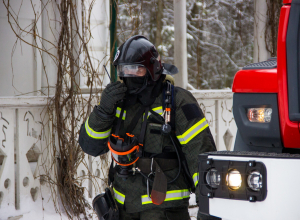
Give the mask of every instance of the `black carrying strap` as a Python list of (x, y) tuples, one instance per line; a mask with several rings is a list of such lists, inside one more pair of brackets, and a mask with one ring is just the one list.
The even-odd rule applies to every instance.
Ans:
[(146, 107), (145, 110), (145, 112), (143, 121), (140, 134), (138, 140), (139, 143), (142, 144), (143, 144), (146, 131), (147, 125), (147, 120), (149, 109), (149, 107)]
[(141, 116), (145, 113), (144, 115), (143, 122), (141, 127), (141, 131), (138, 139), (138, 143), (143, 144), (146, 131), (147, 125), (147, 120), (149, 109), (149, 107), (145, 107), (141, 106), (139, 110), (132, 120), (129, 126), (128, 127), (127, 131), (130, 133), (132, 133), (133, 130), (136, 126)]
[(143, 114), (145, 110), (145, 107), (141, 106), (140, 108), (130, 123), (127, 129), (127, 132), (130, 133), (131, 133), (137, 124), (140, 118)]
[[(172, 170), (179, 167), (178, 160), (176, 159), (168, 159), (160, 158), (156, 158), (153, 160), (157, 162), (157, 163), (161, 168), (164, 171)], [(155, 170), (156, 168), (156, 163), (153, 163), (152, 165), (152, 159), (150, 158), (141, 158), (136, 162), (136, 166), (141, 169), (143, 173), (148, 174), (151, 172), (151, 164), (152, 166), (152, 170)]]

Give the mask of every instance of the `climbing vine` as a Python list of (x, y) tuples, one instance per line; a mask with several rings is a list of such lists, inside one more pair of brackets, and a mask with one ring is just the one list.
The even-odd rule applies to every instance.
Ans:
[[(35, 18), (31, 24), (23, 27), (17, 12), (12, 6), (12, 0), (2, 0), (7, 10), (7, 20), (16, 36), (16, 44), (27, 44), (37, 49), (42, 65), (42, 75), (48, 83), (46, 87), (38, 91), (40, 95), (48, 97), (47, 114), (47, 120), (43, 121), (43, 126), (51, 128), (45, 152), (49, 152), (45, 160), (39, 164), (44, 168), (39, 177), (42, 186), (46, 183), (50, 186), (55, 207), (57, 212), (66, 214), (69, 218), (87, 219), (92, 212), (92, 208), (87, 198), (91, 198), (91, 192), (81, 184), (88, 179), (94, 188), (103, 191), (107, 181), (100, 178), (100, 173), (96, 174), (90, 171), (91, 164), (93, 159), (84, 154), (79, 145), (78, 140), (80, 125), (85, 122), (94, 105), (99, 101), (99, 96), (103, 83), (103, 71), (100, 67), (109, 62), (109, 58), (106, 54), (102, 60), (95, 59), (88, 48), (92, 38), (91, 25), (92, 10), (96, 0), (40, 0), (40, 7), (35, 6), (37, 1), (30, 0), (31, 8)], [(100, 172), (107, 173), (108, 167), (108, 155), (101, 156)], [(43, 35), (43, 31), (38, 28), (38, 23), (46, 21), (43, 28), (49, 28), (48, 34), (52, 40)], [(81, 90), (80, 77), (86, 79), (86, 90)], [(80, 164), (86, 167), (87, 173), (77, 174)], [(56, 72), (48, 72), (48, 65), (56, 65)], [(56, 81), (54, 85), (50, 85), (50, 78), (55, 75)], [(33, 42), (29, 40), (28, 36), (32, 36)], [(19, 11), (24, 6), (22, 1)], [(61, 202), (56, 202), (59, 197)], [(51, 64), (46, 62), (50, 60)]]

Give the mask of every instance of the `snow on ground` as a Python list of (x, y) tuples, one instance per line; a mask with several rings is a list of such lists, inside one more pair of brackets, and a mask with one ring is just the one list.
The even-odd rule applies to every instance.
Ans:
[(68, 220), (67, 216), (58, 214), (55, 210), (52, 199), (46, 201), (45, 198), (43, 201), (41, 197), (40, 197), (34, 202), (31, 197), (27, 197), (22, 205), (20, 210), (15, 210), (14, 206), (8, 207), (1, 207), (0, 212), (0, 220), (8, 220), (12, 219), (29, 220)]
[(194, 207), (196, 208), (190, 208), (189, 211), (190, 216), (191, 220), (196, 220), (197, 219), (198, 207)]
[[(16, 210), (13, 206), (9, 207), (5, 207), (1, 206), (0, 209), (0, 220), (19, 220), (17, 219), (24, 220), (68, 220), (68, 218), (65, 214), (61, 214), (57, 213), (54, 207), (53, 202), (49, 195), (43, 195), (44, 199), (42, 200), (40, 196), (34, 203), (31, 197), (26, 198), (25, 206), (23, 205), (20, 210)], [(197, 218), (198, 207), (188, 209), (192, 220), (196, 220)], [(190, 200), (190, 205), (196, 205), (195, 198), (195, 194), (192, 194)], [(92, 218), (91, 216), (90, 220), (97, 220), (96, 214), (91, 212)], [(92, 199), (90, 199), (89, 202), (92, 203)], [(45, 199), (46, 197), (49, 199)]]
[[(189, 215), (190, 213), (191, 220), (195, 220), (197, 219), (198, 207), (193, 207), (195, 208), (190, 208), (189, 211)], [(196, 201), (195, 194), (191, 194), (190, 199), (189, 201), (190, 205), (196, 205)]]

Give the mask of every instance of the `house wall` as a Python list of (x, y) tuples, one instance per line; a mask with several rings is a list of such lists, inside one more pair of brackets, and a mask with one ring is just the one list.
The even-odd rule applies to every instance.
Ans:
[[(50, 195), (50, 188), (45, 179), (46, 176), (54, 177), (55, 173), (58, 172), (55, 162), (57, 156), (54, 156), (53, 148), (49, 144), (54, 141), (52, 135), (53, 129), (49, 120), (49, 115), (46, 107), (50, 99), (45, 97), (0, 97), (0, 205), (0, 219), (2, 210), (8, 207), (18, 209), (32, 206), (41, 205), (42, 198), (48, 202), (58, 195), (52, 193), (52, 198), (45, 199)], [(208, 122), (218, 150), (233, 150), (236, 132), (236, 125), (232, 113), (232, 92), (229, 90), (191, 90), (203, 111)], [(80, 181), (80, 185), (85, 188), (85, 197), (90, 201), (100, 192), (104, 190), (107, 174), (106, 172), (111, 162), (109, 157), (102, 160), (98, 157), (85, 156), (77, 168), (77, 176)], [(88, 101), (88, 95), (84, 95), (83, 99)], [(89, 173), (93, 174), (94, 178), (88, 178)], [(92, 105), (97, 104), (96, 100), (92, 100)], [(77, 125), (79, 127), (83, 121), (79, 121)]]

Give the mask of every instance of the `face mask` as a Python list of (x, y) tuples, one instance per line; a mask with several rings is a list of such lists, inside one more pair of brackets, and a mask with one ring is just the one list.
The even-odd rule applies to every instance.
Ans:
[(127, 88), (128, 93), (131, 94), (137, 94), (143, 90), (143, 87), (145, 87), (146, 89), (147, 83), (146, 77), (126, 77), (128, 78), (124, 78), (124, 82)]

